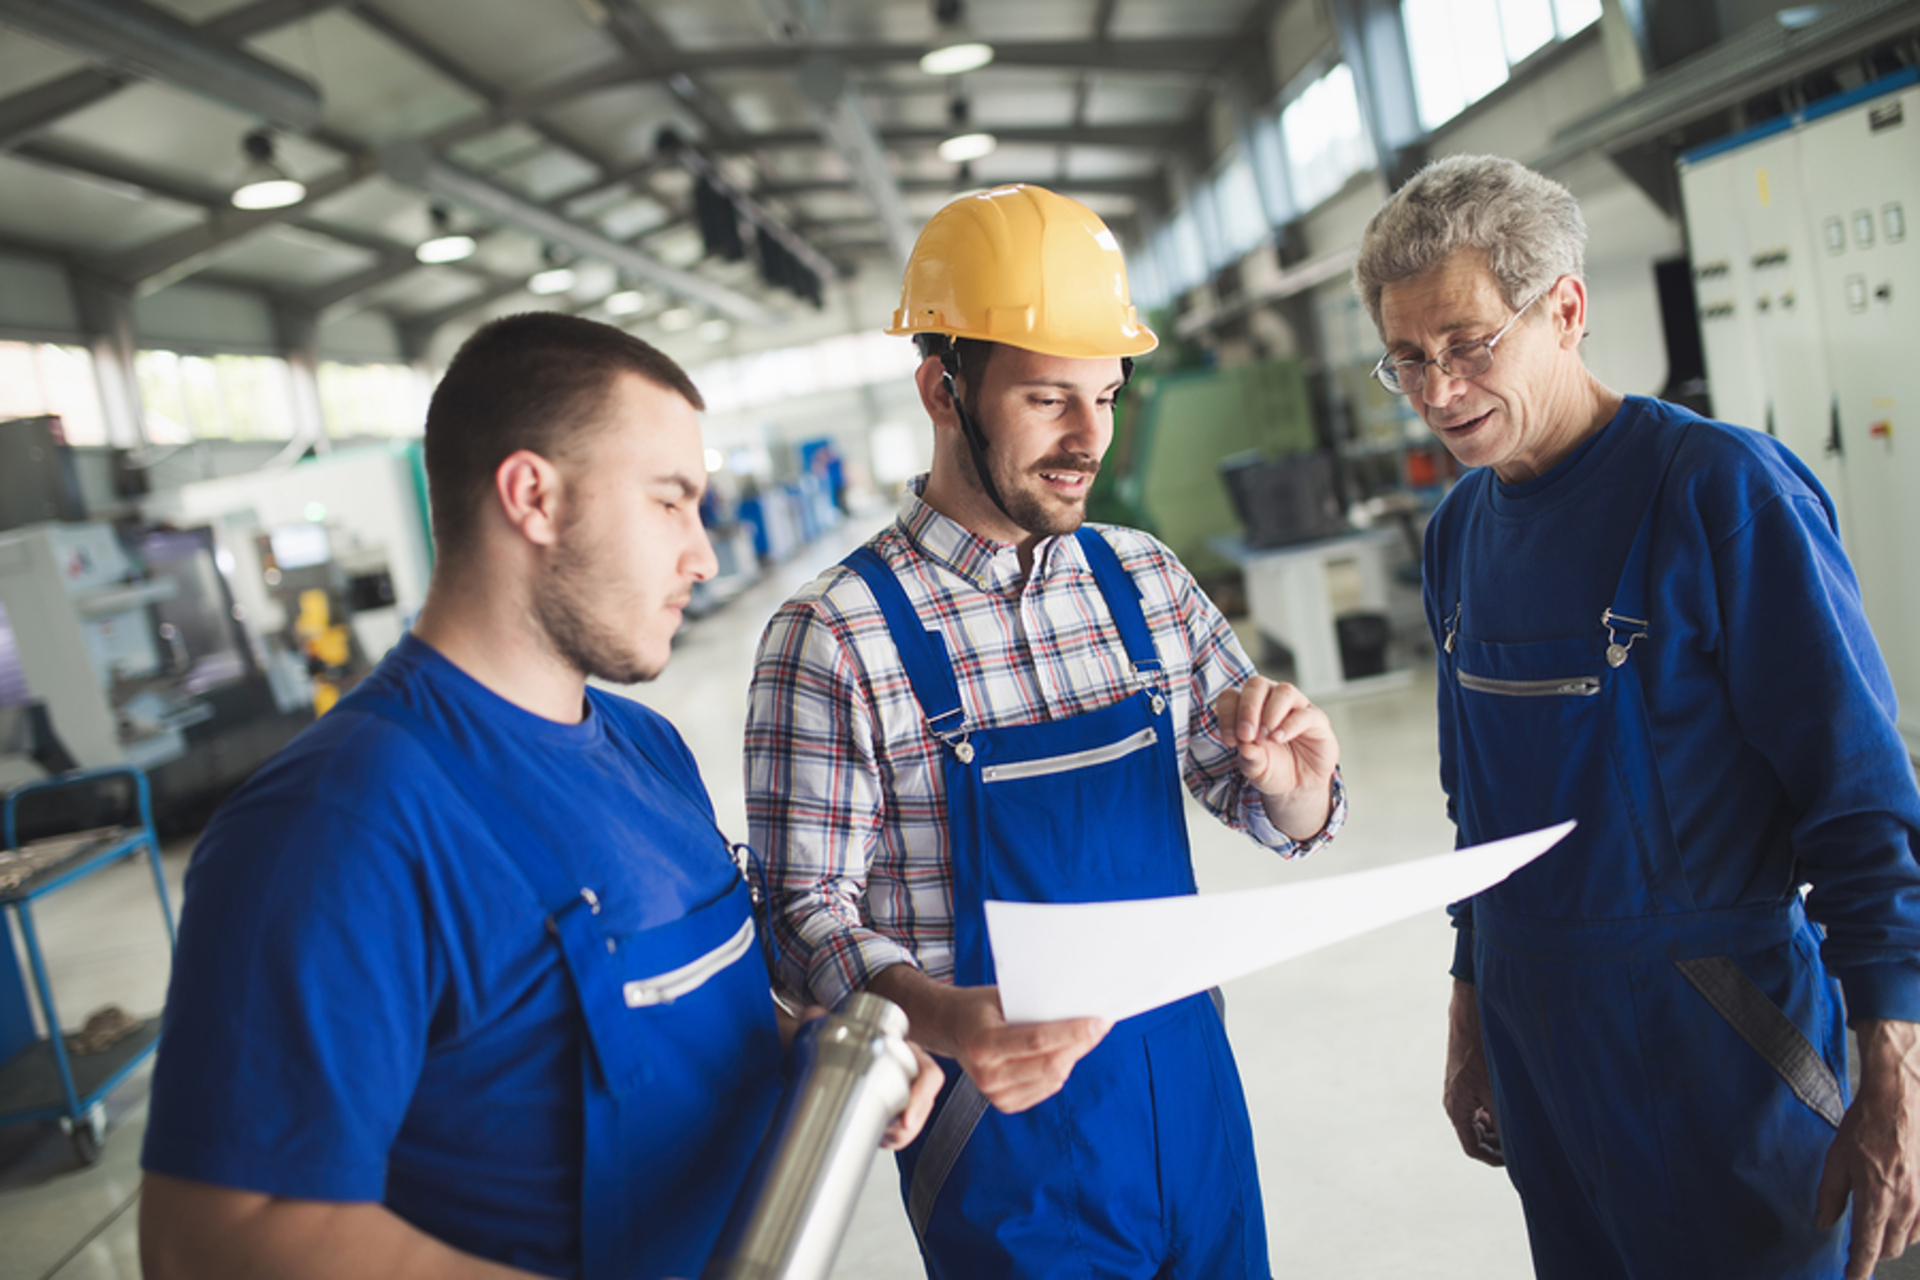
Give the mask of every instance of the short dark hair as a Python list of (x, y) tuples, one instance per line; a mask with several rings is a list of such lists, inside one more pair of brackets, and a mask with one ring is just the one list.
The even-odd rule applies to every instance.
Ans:
[(958, 383), (964, 372), (966, 385), (960, 391), (963, 408), (977, 417), (981, 378), (994, 351), (1001, 344), (987, 340), (953, 336), (942, 333), (921, 332), (913, 335), (912, 340), (922, 359), (938, 357)]
[(599, 423), (600, 410), (618, 374), (633, 373), (682, 396), (697, 410), (705, 410), (703, 398), (685, 371), (667, 355), (642, 340), (609, 325), (554, 312), (528, 312), (498, 318), (481, 327), (462, 344), (432, 395), (426, 422), (424, 448), (432, 530), (439, 556), (463, 551), (472, 536), (478, 512), (502, 461), (523, 448), (551, 459), (562, 457)]

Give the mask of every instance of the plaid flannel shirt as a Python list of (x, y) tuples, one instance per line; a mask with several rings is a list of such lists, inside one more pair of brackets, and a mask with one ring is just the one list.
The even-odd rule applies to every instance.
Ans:
[[(763, 634), (750, 691), (744, 763), (751, 842), (764, 860), (783, 983), (830, 1006), (892, 964), (909, 963), (944, 981), (952, 978), (954, 938), (951, 872), (940, 743), (930, 732), (873, 595), (853, 571), (835, 565), (779, 608)], [(1022, 576), (1015, 547), (982, 539), (919, 501), (920, 480), (904, 499), (899, 520), (868, 543), (895, 572), (921, 618), (942, 633), (955, 668), (968, 726), (987, 728), (1071, 717), (1118, 702), (1136, 690), (1130, 665), (1082, 550), (1072, 536), (1041, 540), (1029, 574)], [(1333, 811), (1323, 831), (1297, 843), (1271, 825), (1259, 794), (1236, 769), (1234, 749), (1221, 738), (1212, 703), (1255, 673), (1228, 624), (1167, 548), (1143, 532), (1100, 525), (1136, 585), (1161, 659), (1186, 786), (1217, 818), (1285, 857), (1304, 856), (1332, 838), (1346, 818), (1344, 786), (1335, 774)]]

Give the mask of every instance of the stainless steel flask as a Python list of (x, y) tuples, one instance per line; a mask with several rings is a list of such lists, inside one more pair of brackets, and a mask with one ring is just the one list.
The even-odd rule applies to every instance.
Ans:
[(825, 1280), (888, 1123), (905, 1108), (919, 1066), (905, 1039), (909, 1021), (899, 1006), (871, 993), (855, 993), (836, 1012), (803, 1025), (789, 1052), (790, 1077), (766, 1137), (701, 1280)]

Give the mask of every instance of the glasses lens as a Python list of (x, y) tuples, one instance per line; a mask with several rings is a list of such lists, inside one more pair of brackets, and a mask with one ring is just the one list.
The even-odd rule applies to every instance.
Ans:
[(1450, 376), (1457, 378), (1471, 378), (1486, 373), (1492, 365), (1492, 349), (1485, 340), (1451, 346), (1442, 353), (1440, 363)]
[(1401, 364), (1391, 361), (1382, 361), (1375, 370), (1375, 377), (1384, 388), (1393, 393), (1406, 394), (1418, 389), (1423, 371), (1422, 366), (1412, 366), (1403, 370)]

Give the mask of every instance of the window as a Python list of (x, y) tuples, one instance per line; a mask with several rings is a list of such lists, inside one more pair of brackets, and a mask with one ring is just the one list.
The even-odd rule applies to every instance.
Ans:
[(1171, 265), (1171, 281), (1177, 294), (1205, 282), (1209, 273), (1204, 246), (1195, 211), (1189, 204), (1177, 214), (1168, 227), (1167, 254), (1162, 261)]
[(58, 415), (68, 445), (100, 445), (109, 443), (90, 352), (80, 347), (40, 343), (0, 342), (0, 420), (47, 415)]
[(1253, 166), (1243, 152), (1236, 151), (1232, 159), (1217, 175), (1212, 185), (1212, 202), (1222, 246), (1230, 260), (1239, 258), (1259, 244), (1270, 229)]
[(716, 413), (777, 402), (815, 393), (856, 387), (910, 376), (920, 361), (910, 341), (870, 332), (829, 338), (810, 345), (776, 350), (716, 361), (688, 371), (711, 411)]
[(197, 438), (227, 438), (241, 440), (286, 440), (293, 436), (293, 397), (287, 362), (276, 357), (227, 355), (205, 357), (151, 349), (136, 354), (135, 369), (148, 436), (153, 443), (186, 443)]
[(421, 375), (408, 366), (382, 363), (346, 363), (323, 361), (317, 367), (317, 388), (328, 436), (336, 439), (357, 436), (403, 437), (423, 434), (427, 396)]
[(1601, 0), (1403, 0), (1402, 13), (1415, 82), (1417, 107), (1424, 128), (1434, 129), (1505, 82), (1514, 66), (1555, 40), (1568, 38), (1600, 17)]
[(1172, 300), (1172, 294), (1166, 283), (1159, 261), (1156, 239), (1134, 247), (1126, 256), (1131, 301), (1143, 315), (1149, 310), (1165, 306)]
[(1350, 70), (1341, 63), (1316, 80), (1281, 111), (1280, 123), (1288, 160), (1289, 185), (1298, 208), (1306, 211), (1336, 193), (1352, 175), (1374, 166), (1374, 152), (1361, 119), (1359, 105)]

